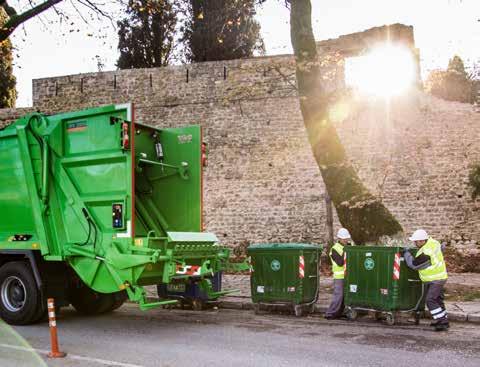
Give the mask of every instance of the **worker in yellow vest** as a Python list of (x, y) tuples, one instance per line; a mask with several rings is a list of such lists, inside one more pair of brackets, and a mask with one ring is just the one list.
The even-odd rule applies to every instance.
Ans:
[(350, 243), (351, 239), (349, 231), (343, 227), (338, 230), (337, 237), (338, 241), (330, 248), (329, 257), (332, 264), (333, 280), (333, 288), (334, 288), (332, 301), (328, 309), (325, 314), (325, 319), (334, 319), (341, 318), (343, 314), (344, 308), (343, 296), (345, 268), (344, 267), (345, 263), (344, 256), (344, 247)]
[(414, 258), (407, 250), (404, 254), (406, 264), (411, 268), (419, 271), (420, 278), (424, 284), (426, 297), (426, 303), (431, 315), (433, 319), (432, 326), (434, 326), (436, 331), (443, 331), (449, 328), (447, 313), (444, 303), (444, 289), (448, 276), (445, 262), (442, 251), (442, 247), (440, 243), (429, 236), (425, 230), (421, 229), (415, 231), (409, 239), (419, 248)]

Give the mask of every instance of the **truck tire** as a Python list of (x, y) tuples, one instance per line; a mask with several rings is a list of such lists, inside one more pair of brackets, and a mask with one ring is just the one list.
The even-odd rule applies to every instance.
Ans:
[(38, 288), (30, 266), (27, 262), (21, 261), (5, 263), (0, 269), (0, 317), (9, 324), (14, 325), (25, 325), (33, 323), (40, 319), (44, 308), (42, 304), (42, 299), (41, 292)]
[(111, 294), (114, 300), (113, 305), (106, 311), (104, 312), (111, 312), (121, 307), (127, 299), (128, 297), (126, 292), (124, 291), (120, 291), (122, 292), (119, 292)]
[(86, 286), (80, 286), (82, 287), (70, 289), (69, 300), (72, 305), (76, 310), (78, 312), (85, 315), (93, 315), (102, 314), (112, 310), (115, 302), (115, 300), (112, 294), (107, 294), (99, 293), (91, 289)]
[[(47, 305), (47, 300), (43, 299), (43, 297), (42, 296), (42, 300), (39, 301), (39, 304), (37, 308), (37, 312), (35, 316), (33, 317), (32, 322), (33, 323), (48, 321)], [(56, 315), (58, 316), (60, 310), (56, 308)]]

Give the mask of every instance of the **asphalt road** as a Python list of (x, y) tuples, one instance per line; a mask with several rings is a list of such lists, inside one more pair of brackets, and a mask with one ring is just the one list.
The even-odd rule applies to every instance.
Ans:
[(299, 319), (293, 316), (276, 314), (254, 315), (252, 311), (218, 310), (200, 312), (158, 309), (142, 312), (134, 305), (126, 305), (114, 313), (97, 317), (82, 317), (70, 309), (63, 310), (58, 319), (61, 349), (68, 352), (68, 358), (59, 360), (49, 360), (45, 355), (49, 347), (48, 323), (12, 328), (0, 323), (0, 367), (61, 366), (90, 366), (94, 367), (111, 366), (125, 367), (148, 366), (162, 367), (191, 366), (289, 366), (391, 366), (480, 367), (480, 329), (478, 325), (455, 323), (448, 333), (436, 333), (430, 329), (427, 322), (419, 326), (406, 324), (390, 327), (369, 319), (361, 319), (355, 322), (341, 321), (327, 321), (316, 315)]

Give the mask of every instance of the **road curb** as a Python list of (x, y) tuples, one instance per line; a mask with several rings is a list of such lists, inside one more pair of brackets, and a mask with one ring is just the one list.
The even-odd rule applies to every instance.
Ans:
[[(466, 322), (471, 323), (480, 324), (480, 314), (470, 314), (459, 312), (451, 311), (453, 312), (448, 312), (448, 316), (451, 321), (462, 322)], [(218, 305), (219, 308), (241, 310), (251, 310), (254, 308), (252, 302), (246, 302), (224, 301), (220, 301)], [(323, 314), (325, 313), (328, 307), (324, 305), (316, 304), (314, 313)]]
[(468, 322), (468, 314), (459, 312), (448, 312), (448, 319), (452, 321), (464, 322)]
[[(448, 311), (448, 317), (451, 321), (472, 323), (476, 324), (480, 324), (480, 313), (473, 314), (469, 314), (462, 312), (452, 311)], [(255, 305), (251, 302), (229, 301), (228, 300), (224, 301), (223, 300), (218, 302), (218, 308), (237, 310), (253, 310)], [(314, 313), (323, 314), (327, 311), (328, 306), (320, 304), (316, 304)], [(153, 302), (159, 300), (154, 297), (148, 297), (147, 300)], [(429, 316), (428, 310), (425, 315)]]
[(472, 323), (476, 323), (480, 324), (480, 314), (476, 313), (478, 314), (468, 314), (467, 319), (467, 321)]

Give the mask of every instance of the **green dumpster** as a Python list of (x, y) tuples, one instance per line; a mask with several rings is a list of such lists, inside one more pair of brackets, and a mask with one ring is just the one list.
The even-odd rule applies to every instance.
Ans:
[[(357, 316), (359, 311), (373, 311), (378, 318), (384, 316), (388, 324), (394, 325), (396, 316), (400, 313), (414, 313), (416, 323), (419, 324), (420, 314), (424, 307), (423, 295), (424, 291), (423, 284), (419, 278), (418, 272), (407, 267), (402, 256), (403, 251), (407, 248), (401, 247), (359, 246), (346, 247), (346, 269), (344, 291), (344, 300), (348, 318), (354, 320)], [(417, 249), (409, 249), (413, 255)]]
[(256, 312), (265, 307), (279, 305), (286, 305), (293, 309), (295, 315), (300, 316), (308, 309), (311, 313), (318, 298), (320, 257), (322, 246), (310, 244), (301, 244), (291, 243), (281, 244), (276, 243), (272, 244), (256, 244), (249, 246), (247, 253), (251, 258), (252, 269), (251, 280), (251, 293)]

